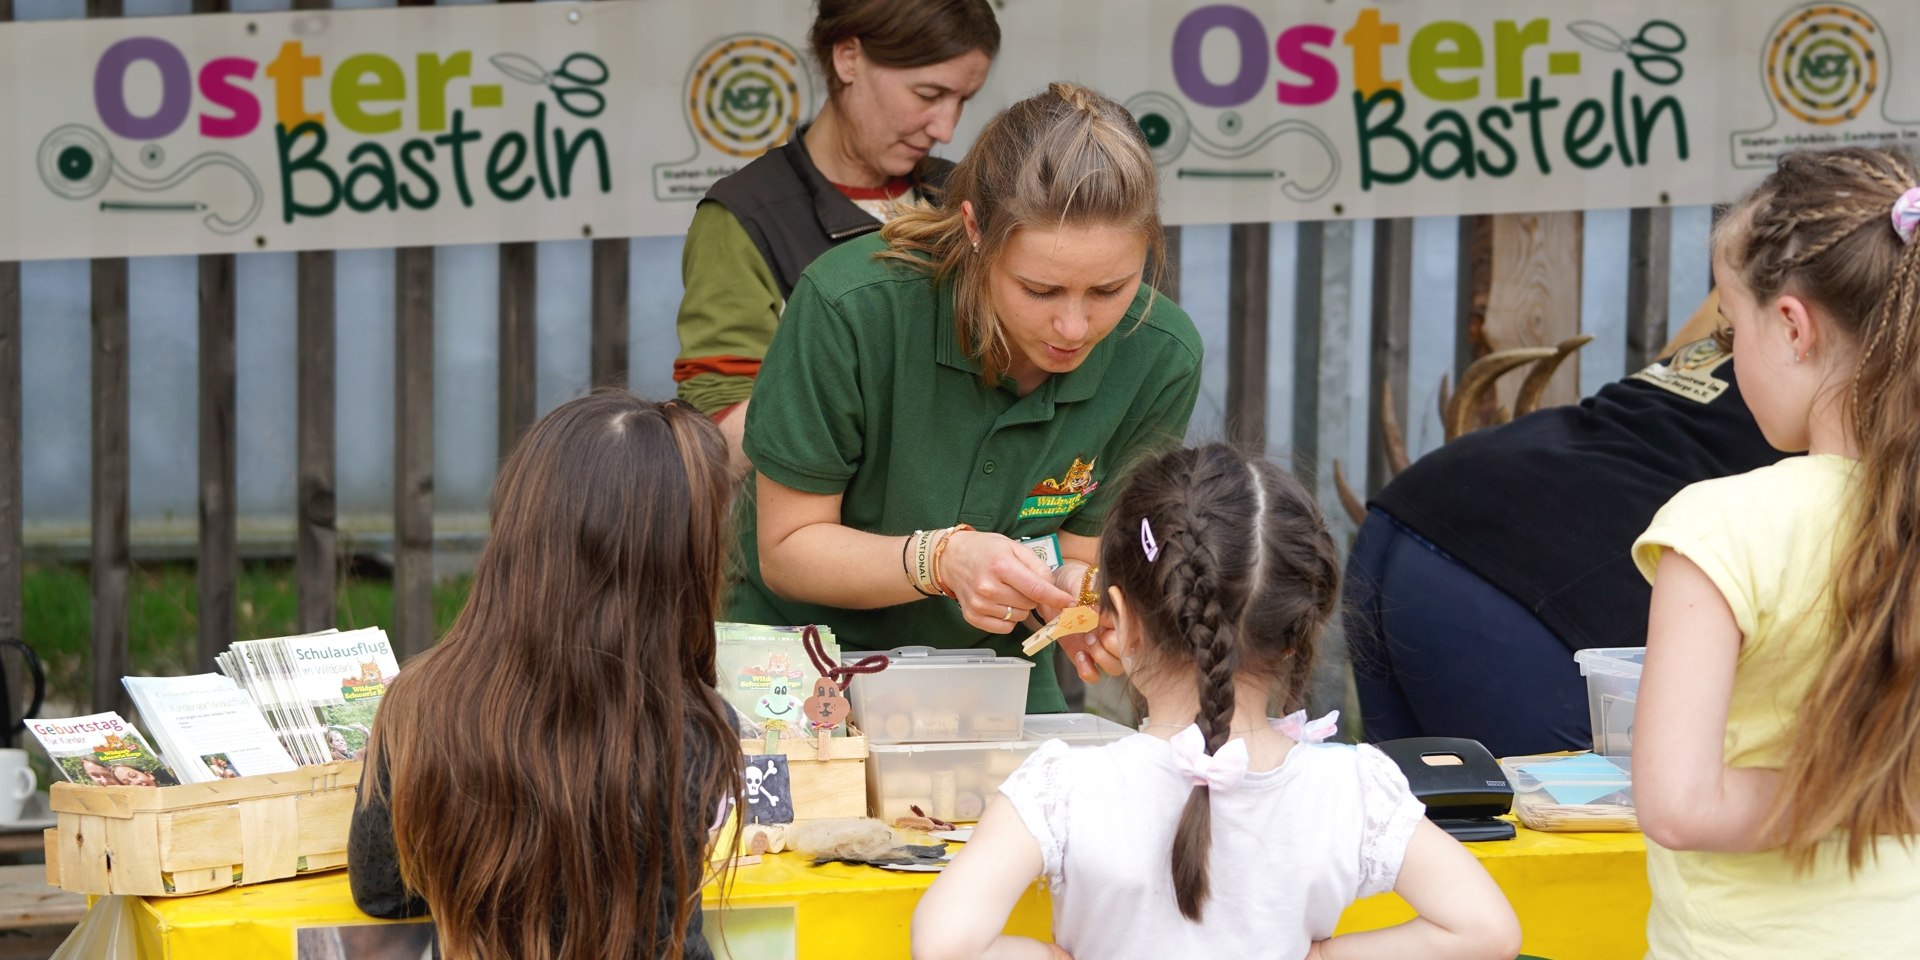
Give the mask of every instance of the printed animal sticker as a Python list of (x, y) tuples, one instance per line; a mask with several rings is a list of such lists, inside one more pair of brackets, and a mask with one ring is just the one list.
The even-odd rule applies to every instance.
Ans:
[(751, 824), (765, 823), (776, 824), (792, 823), (794, 818), (789, 770), (786, 757), (778, 755), (745, 757), (746, 766), (743, 771), (745, 786), (745, 802), (742, 808), (745, 822)]

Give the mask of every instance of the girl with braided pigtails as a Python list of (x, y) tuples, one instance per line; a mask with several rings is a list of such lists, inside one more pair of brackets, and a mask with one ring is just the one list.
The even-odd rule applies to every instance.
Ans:
[(1920, 675), (1920, 297), (1920, 162), (1899, 150), (1853, 149), (1784, 155), (1775, 172), (1719, 223), (1713, 238), (1714, 268), (1735, 365), (1750, 408), (1772, 446), (1809, 455), (1680, 490), (1635, 544), (1634, 559), (1653, 585), (1646, 657), (1636, 716), (1635, 801), (1648, 841), (1650, 958), (1912, 956), (1920, 934)]
[[(1147, 702), (1149, 718), (1140, 733), (1104, 747), (1069, 750), (1058, 740), (1044, 745), (1003, 784), (964, 848), (925, 895), (914, 918), (915, 960), (988, 957), (1059, 957), (1512, 958), (1520, 946), (1517, 920), (1498, 889), (1470, 853), (1428, 821), (1395, 764), (1372, 747), (1320, 743), (1332, 723), (1266, 719), (1270, 700), (1300, 701), (1312, 666), (1316, 641), (1338, 603), (1340, 566), (1335, 546), (1308, 492), (1272, 463), (1218, 444), (1171, 452), (1140, 463), (1111, 507), (1098, 546), (1106, 593), (1096, 641), (1122, 665)], [(1420, 915), (1394, 928), (1330, 938), (1342, 910), (1355, 899), (1389, 890), (1397, 891)], [(1012, 908), (1036, 876), (1045, 876), (1052, 894), (1054, 945), (1000, 935)]]

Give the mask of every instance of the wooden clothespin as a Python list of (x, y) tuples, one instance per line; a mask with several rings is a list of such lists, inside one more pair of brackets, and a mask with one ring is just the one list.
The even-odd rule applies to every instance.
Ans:
[(1023, 654), (1031, 656), (1044, 649), (1060, 637), (1086, 633), (1096, 628), (1099, 621), (1098, 611), (1092, 606), (1075, 606), (1062, 611), (1060, 615), (1030, 636), (1023, 645)]

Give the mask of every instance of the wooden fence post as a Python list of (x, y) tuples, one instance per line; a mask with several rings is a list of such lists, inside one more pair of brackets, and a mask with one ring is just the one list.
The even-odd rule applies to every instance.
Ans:
[(1293, 309), (1293, 342), (1291, 456), (1293, 474), (1308, 491), (1316, 490), (1319, 464), (1320, 368), (1322, 345), (1323, 299), (1322, 269), (1325, 258), (1326, 228), (1322, 221), (1304, 221), (1297, 224)]
[[(337, 536), (335, 422), (336, 384), (336, 261), (332, 250), (299, 251), (296, 263), (296, 347), (297, 375), (296, 532), (295, 565), (298, 631), (313, 632), (337, 626)], [(294, 0), (295, 10), (328, 9), (331, 0)]]
[(1264, 450), (1266, 435), (1266, 410), (1268, 379), (1268, 359), (1267, 355), (1270, 277), (1271, 223), (1238, 223), (1229, 227), (1228, 348), (1225, 426), (1228, 440), (1249, 449)]
[[(0, 637), (24, 637), (23, 610), (23, 456), (21, 316), (19, 261), (0, 262)], [(25, 668), (12, 654), (5, 654), (8, 702), (20, 710)], [(13, 19), (13, 0), (0, 0), (0, 24)], [(8, 747), (14, 744), (15, 736), (10, 731), (0, 738)]]
[(1627, 289), (1627, 349), (1625, 374), (1633, 374), (1648, 365), (1667, 340), (1671, 259), (1670, 254), (1672, 211), (1669, 207), (1633, 209), (1630, 214)]
[(537, 245), (531, 241), (499, 244), (499, 298), (498, 443), (496, 460), (502, 462), (534, 420), (535, 410), (537, 331), (536, 325)]
[(1382, 417), (1383, 407), (1382, 383), (1390, 387), (1394, 419), (1404, 426), (1408, 421), (1408, 354), (1411, 318), (1413, 237), (1413, 220), (1404, 218), (1375, 220), (1374, 239), (1370, 349), (1370, 380), (1367, 405), (1368, 460), (1366, 494), (1377, 492), (1391, 477)]
[[(123, 257), (91, 260), (90, 307), (92, 336), (91, 379), (91, 626), (92, 667), (91, 708), (95, 711), (130, 711), (130, 702), (121, 683), (128, 666), (130, 553), (129, 548), (129, 476), (128, 259)], [(123, 15), (122, 0), (86, 0), (88, 18), (111, 18)]]

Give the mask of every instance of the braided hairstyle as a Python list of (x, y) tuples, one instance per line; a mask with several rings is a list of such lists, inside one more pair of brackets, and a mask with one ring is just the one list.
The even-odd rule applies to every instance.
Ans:
[[(1248, 456), (1225, 444), (1167, 452), (1136, 465), (1108, 515), (1099, 550), (1104, 581), (1121, 590), (1144, 639), (1141, 670), (1195, 670), (1199, 676), (1199, 724), (1208, 754), (1216, 752), (1229, 741), (1237, 677), (1252, 676), (1271, 681), (1289, 702), (1305, 689), (1312, 668), (1316, 638), (1336, 607), (1341, 567), (1335, 545), (1310, 494), (1294, 478), (1262, 457)], [(1183, 916), (1199, 922), (1208, 894), (1208, 857), (1211, 837), (1209, 789), (1198, 784), (1188, 799), (1173, 843), (1171, 861), (1176, 898)], [(1149, 523), (1160, 553), (1149, 561), (1142, 546), (1142, 520)]]
[(1920, 321), (1920, 242), (1903, 243), (1890, 218), (1896, 200), (1920, 184), (1920, 165), (1911, 154), (1890, 148), (1788, 153), (1762, 185), (1723, 220), (1714, 237), (1715, 257), (1739, 276), (1761, 303), (1789, 294), (1823, 307), (1859, 354), (1844, 415), (1862, 454), (1855, 480), (1857, 518), (1832, 582), (1836, 635), (1802, 713), (1803, 732), (1790, 742), (1772, 825), (1781, 831), (1787, 856), (1802, 867), (1812, 864), (1818, 844), (1839, 829), (1848, 832), (1848, 867), (1858, 870), (1878, 835), (1914, 833), (1920, 802), (1920, 600), (1920, 430), (1920, 368), (1914, 328)]

